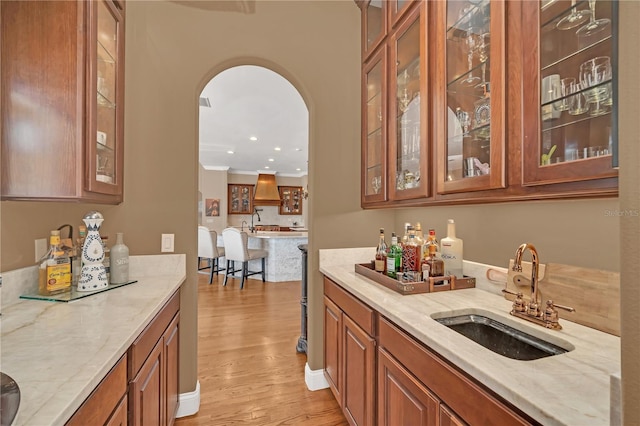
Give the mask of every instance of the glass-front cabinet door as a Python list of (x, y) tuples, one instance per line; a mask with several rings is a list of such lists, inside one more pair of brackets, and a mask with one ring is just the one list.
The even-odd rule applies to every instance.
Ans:
[(123, 163), (123, 93), (124, 76), (122, 69), (124, 43), (122, 11), (118, 2), (101, 0), (87, 3), (88, 7), (90, 43), (88, 52), (90, 57), (88, 86), (89, 92), (87, 155), (87, 186), (90, 191), (108, 194), (121, 194), (123, 181), (122, 177)]
[(437, 41), (435, 52), (443, 52), (444, 60), (435, 62), (436, 74), (439, 78), (434, 95), (435, 109), (434, 114), (439, 124), (435, 130), (437, 145), (438, 183), (438, 193), (446, 193), (501, 188), (505, 187), (505, 101), (505, 6), (503, 1), (477, 0), (450, 0), (435, 3)]
[(387, 12), (388, 0), (365, 0), (362, 7), (363, 12), (361, 15), (362, 19), (361, 23), (362, 29), (362, 51), (365, 57), (372, 53), (381, 42), (386, 34), (387, 28)]
[(390, 199), (395, 200), (412, 199), (430, 196), (429, 164), (430, 160), (427, 145), (427, 124), (426, 63), (427, 59), (426, 46), (425, 22), (428, 2), (424, 2), (412, 9), (400, 23), (390, 37), (389, 116), (389, 167), (388, 182)]
[(525, 144), (523, 148), (523, 183), (527, 185), (566, 182), (616, 176), (617, 172), (613, 168), (613, 155), (617, 147), (617, 119), (616, 84), (617, 58), (615, 53), (617, 20), (617, 0), (546, 0), (523, 3), (523, 33), (539, 34), (539, 38), (531, 37), (524, 50), (532, 54), (524, 56), (525, 71), (523, 102)]
[(363, 204), (387, 200), (387, 158), (386, 154), (387, 146), (387, 120), (386, 59), (386, 45), (382, 45), (380, 49), (372, 56), (363, 68), (362, 85), (363, 106), (362, 123), (362, 174), (361, 191)]

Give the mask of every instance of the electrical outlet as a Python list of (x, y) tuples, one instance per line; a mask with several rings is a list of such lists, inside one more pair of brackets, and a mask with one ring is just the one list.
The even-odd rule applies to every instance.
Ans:
[(36, 239), (35, 242), (35, 262), (37, 262), (46, 254), (47, 250), (47, 240), (44, 238), (40, 239)]
[(161, 245), (161, 252), (166, 252), (170, 253), (174, 252), (174, 234), (162, 234)]

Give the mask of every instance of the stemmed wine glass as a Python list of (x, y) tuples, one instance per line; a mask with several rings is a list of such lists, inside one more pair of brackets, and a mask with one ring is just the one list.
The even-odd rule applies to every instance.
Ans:
[(556, 28), (560, 30), (566, 30), (574, 28), (582, 24), (587, 21), (592, 14), (592, 11), (589, 9), (585, 9), (578, 11), (576, 8), (576, 0), (572, 0), (571, 5), (571, 13), (563, 18), (556, 24)]
[(475, 86), (479, 82), (480, 78), (473, 76), (472, 72), (473, 62), (473, 57), (474, 51), (477, 47), (478, 41), (478, 35), (474, 33), (475, 28), (470, 27), (467, 29), (465, 41), (468, 49), (467, 57), (469, 74), (466, 78), (460, 81), (459, 84), (466, 87)]
[(610, 20), (606, 18), (596, 19), (595, 12), (596, 0), (589, 0), (589, 7), (591, 14), (589, 23), (583, 26), (577, 30), (576, 35), (583, 37), (590, 36), (605, 29), (610, 24)]

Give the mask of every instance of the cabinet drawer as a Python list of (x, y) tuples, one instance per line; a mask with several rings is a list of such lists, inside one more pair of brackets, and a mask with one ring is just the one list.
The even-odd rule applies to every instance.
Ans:
[(128, 371), (130, 379), (136, 376), (137, 373), (151, 352), (158, 341), (162, 336), (172, 320), (180, 308), (180, 295), (178, 290), (170, 299), (130, 347), (128, 354), (129, 367)]
[(324, 280), (324, 294), (331, 300), (348, 316), (360, 327), (371, 336), (375, 336), (375, 312), (369, 307), (358, 300), (331, 280), (325, 277)]
[(106, 424), (112, 413), (119, 403), (125, 394), (127, 389), (127, 361), (126, 356), (123, 356), (82, 405), (74, 414), (71, 419), (67, 422), (66, 426), (83, 426), (102, 425)]
[(538, 424), (535, 421), (509, 407), (492, 394), (490, 390), (483, 388), (473, 380), (447, 363), (427, 348), (414, 340), (390, 322), (384, 318), (379, 319), (379, 347), (383, 347), (420, 381), (432, 391), (465, 422), (469, 424), (500, 425), (521, 425)]

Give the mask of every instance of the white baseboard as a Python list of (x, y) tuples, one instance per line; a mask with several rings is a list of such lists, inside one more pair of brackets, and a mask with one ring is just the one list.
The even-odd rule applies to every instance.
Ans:
[(178, 418), (194, 415), (198, 412), (200, 403), (200, 384), (197, 380), (195, 390), (191, 392), (183, 393), (179, 395), (179, 404), (176, 416)]
[(307, 362), (305, 365), (305, 382), (309, 390), (314, 391), (327, 388), (330, 386), (324, 375), (324, 370), (311, 370)]

